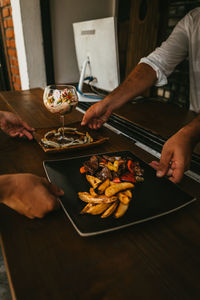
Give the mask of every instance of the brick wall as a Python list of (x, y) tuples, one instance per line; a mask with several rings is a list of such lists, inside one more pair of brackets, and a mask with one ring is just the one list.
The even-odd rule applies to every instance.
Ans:
[(14, 30), (13, 26), (12, 15), (12, 10), (10, 2), (10, 0), (0, 0), (1, 25), (2, 33), (4, 42), (4, 46), (5, 54), (7, 61), (7, 66), (10, 82), (11, 89), (20, 90), (21, 88), (21, 83), (20, 79), (19, 70), (15, 40)]

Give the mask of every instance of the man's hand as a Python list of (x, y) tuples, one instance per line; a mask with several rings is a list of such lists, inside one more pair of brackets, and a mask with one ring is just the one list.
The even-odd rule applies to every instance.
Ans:
[(112, 111), (109, 107), (105, 102), (106, 101), (102, 100), (97, 103), (93, 104), (85, 113), (82, 120), (81, 125), (85, 125), (88, 124), (88, 126), (92, 129), (98, 129), (107, 121), (110, 116), (112, 112)]
[(157, 75), (155, 70), (147, 64), (143, 63), (139, 63), (133, 70), (124, 81), (122, 84), (121, 84), (102, 100), (95, 104), (90, 107), (86, 112), (84, 116), (81, 124), (84, 125), (88, 124), (91, 129), (97, 129), (101, 127), (108, 119), (113, 111), (119, 108), (130, 100), (135, 98), (136, 96), (143, 95), (143, 93), (155, 83), (157, 79)]
[(26, 137), (30, 140), (34, 139), (33, 138), (32, 131), (33, 133), (34, 129), (30, 127), (27, 123), (22, 120), (13, 113), (9, 112), (1, 111), (0, 114), (0, 126), (3, 131), (7, 134), (12, 137)]
[(13, 209), (19, 213), (26, 216), (31, 219), (36, 218), (42, 218), (47, 213), (55, 209), (59, 208), (59, 201), (58, 197), (63, 195), (65, 193), (63, 191), (53, 184), (49, 183), (47, 179), (30, 174), (22, 174), (4, 175), (0, 176), (0, 186), (1, 194), (0, 199), (2, 203)]
[(157, 176), (162, 177), (166, 174), (172, 182), (176, 183), (180, 182), (183, 176), (185, 170), (189, 168), (191, 157), (194, 146), (191, 140), (190, 135), (186, 134), (186, 132), (180, 129), (177, 133), (167, 140), (163, 147), (161, 154), (160, 162), (153, 161), (150, 164), (153, 168), (157, 170)]

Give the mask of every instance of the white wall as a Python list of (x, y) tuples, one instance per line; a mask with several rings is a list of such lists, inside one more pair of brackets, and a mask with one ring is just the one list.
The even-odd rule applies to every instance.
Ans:
[(15, 37), (17, 51), (19, 64), (19, 68), (22, 87), (22, 89), (26, 89), (38, 87), (44, 87), (46, 84), (46, 77), (44, 55), (43, 42), (41, 26), (40, 4), (40, 0), (11, 0)]
[(55, 82), (60, 83), (69, 83), (78, 82), (79, 77), (79, 73), (76, 59), (74, 42), (73, 31), (72, 23), (77, 22), (88, 20), (108, 17), (116, 15), (116, 0), (50, 0), (51, 17), (52, 27), (53, 52), (54, 60)]

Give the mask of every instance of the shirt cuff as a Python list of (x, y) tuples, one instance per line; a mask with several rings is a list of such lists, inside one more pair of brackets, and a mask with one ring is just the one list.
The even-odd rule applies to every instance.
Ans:
[(152, 67), (156, 73), (157, 77), (157, 82), (156, 80), (155, 86), (161, 86), (166, 85), (168, 81), (166, 76), (160, 69), (156, 64), (149, 59), (145, 57), (143, 58), (139, 61), (139, 65), (141, 63), (145, 63)]

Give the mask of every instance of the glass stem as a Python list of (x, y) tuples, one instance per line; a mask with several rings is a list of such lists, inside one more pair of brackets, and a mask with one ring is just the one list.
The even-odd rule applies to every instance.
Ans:
[(63, 138), (65, 134), (64, 133), (64, 128), (65, 124), (64, 115), (62, 114), (60, 115), (61, 125), (61, 133)]

